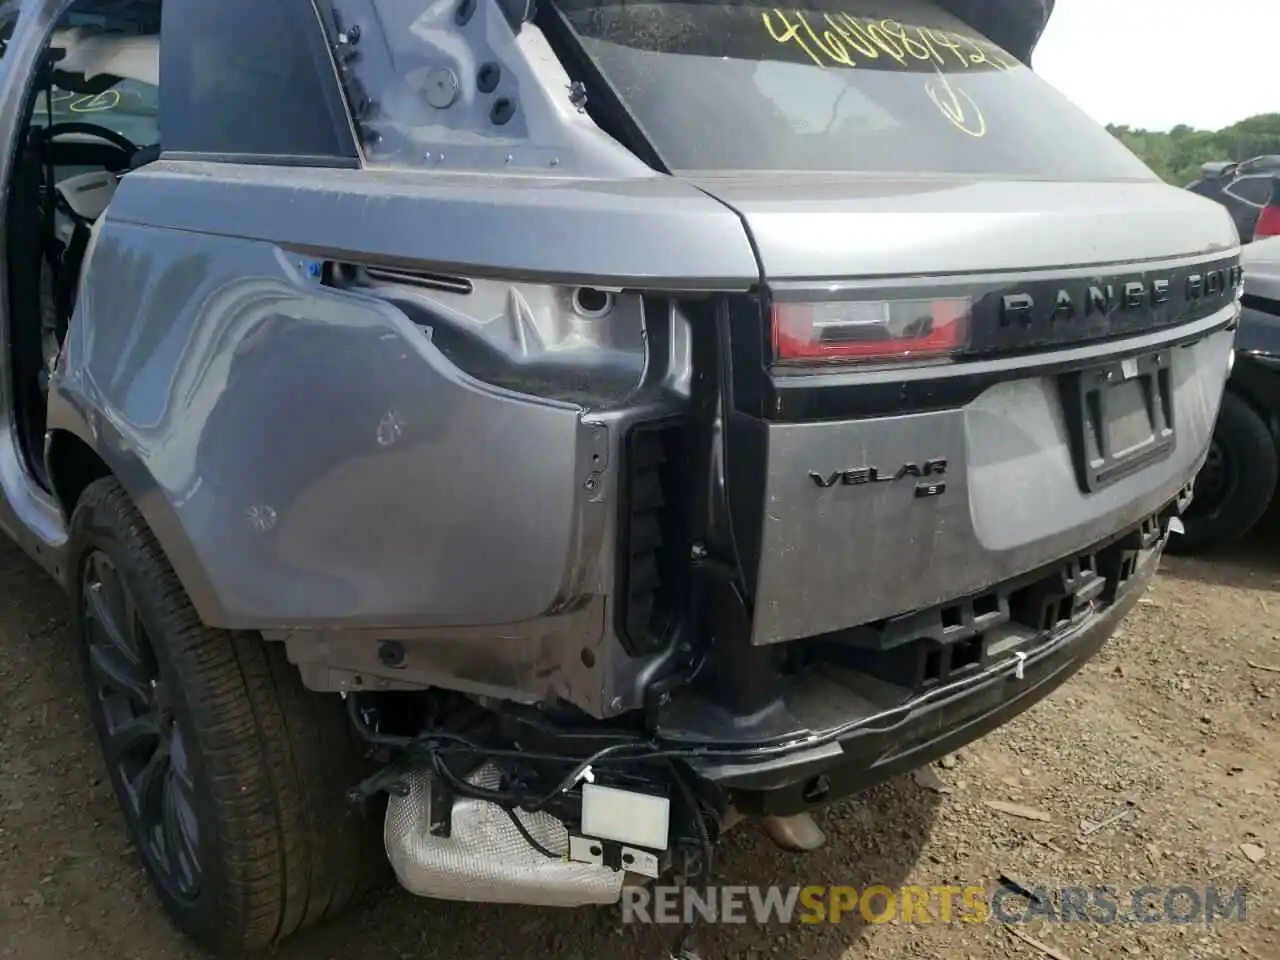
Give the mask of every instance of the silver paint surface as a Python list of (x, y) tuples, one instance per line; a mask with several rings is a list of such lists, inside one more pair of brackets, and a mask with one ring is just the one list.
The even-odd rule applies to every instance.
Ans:
[[(1050, 377), (1033, 377), (996, 384), (962, 409), (833, 423), (773, 424), (769, 431), (769, 475), (754, 640), (761, 644), (820, 634), (964, 597), (1079, 550), (1140, 519), (1170, 500), (1196, 473), (1203, 460), (1222, 393), (1235, 332), (1223, 330), (1184, 348), (1173, 348), (1171, 359), (1177, 444), (1171, 456), (1093, 494), (1081, 493), (1073, 468), (1056, 385)], [(913, 481), (818, 488), (809, 475), (874, 464), (886, 470), (935, 457), (947, 458), (946, 491), (937, 497), (915, 498)]]
[(1173, 258), (1202, 253), (1226, 253), (1239, 246), (1232, 222), (1215, 203), (1152, 178), (1152, 182), (1068, 183), (1046, 181), (949, 178), (867, 178), (801, 175), (699, 179), (699, 185), (741, 213), (758, 247), (764, 273), (771, 279), (840, 280), (860, 278), (1057, 269)]
[[(100, 225), (47, 414), (51, 442), (94, 450), (134, 499), (206, 623), (259, 630), (282, 642), (317, 689), (400, 682), (376, 657), (382, 639), (401, 639), (417, 676), (481, 695), (530, 701), (558, 696), (599, 717), (633, 709), (666, 655), (627, 657), (612, 632), (619, 440), (630, 421), (677, 410), (690, 385), (687, 326), (671, 342), (661, 397), (609, 412), (517, 395), (479, 383), (448, 363), (419, 326), (385, 299), (321, 286), (313, 266), (325, 257), (528, 284), (595, 285), (669, 291), (747, 291), (763, 282), (846, 283), (868, 278), (1034, 270), (1225, 253), (1236, 246), (1229, 216), (1213, 203), (1155, 183), (1096, 184), (790, 177), (681, 180), (654, 173), (596, 128), (561, 87), (562, 71), (535, 30), (513, 43), (489, 10), (467, 35), (474, 49), (446, 51), (429, 66), (454, 69), (465, 87), (417, 167), (391, 164), (352, 170), (161, 160), (126, 176)], [(1222, 336), (1194, 349), (1205, 370), (1183, 373), (1178, 405), (1185, 422), (1176, 459), (1089, 505), (1056, 483), (1058, 436), (1004, 436), (1010, 406), (1026, 401), (1036, 423), (1051, 423), (1033, 379), (1002, 387), (967, 410), (890, 420), (773, 428), (759, 639), (851, 625), (877, 611), (952, 597), (1136, 519), (1193, 474), (1217, 400)], [(952, 491), (908, 516), (896, 501), (816, 508), (791, 485), (818, 451), (839, 469), (855, 451), (912, 459), (924, 444), (953, 458)], [(16, 445), (7, 365), (0, 433), (0, 524), (54, 575), (67, 576), (65, 508), (36, 484)], [(62, 6), (55, 0), (29, 0), (0, 69), (0, 140), (12, 142), (36, 52)], [(468, 68), (489, 55), (504, 57), (504, 79), (520, 94), (522, 126), (477, 140), (464, 127), (485, 112), (470, 90)], [(1044, 513), (1068, 519), (1001, 519), (997, 462), (1046, 471)], [(908, 544), (896, 561), (870, 563), (891, 535)], [(382, 0), (372, 6), (396, 23), (412, 5), (405, 0)], [(11, 155), (3, 155), (0, 188), (7, 185)], [(1026, 0), (1022, 10), (1046, 11), (1044, 0)]]
[(1280, 236), (1255, 241), (1244, 246), (1241, 253), (1241, 261), (1245, 274), (1245, 289), (1248, 294), (1280, 302)]

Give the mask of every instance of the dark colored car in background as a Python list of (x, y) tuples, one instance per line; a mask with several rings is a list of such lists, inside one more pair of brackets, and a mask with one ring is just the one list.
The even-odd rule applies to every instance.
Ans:
[(1243, 247), (1244, 291), (1233, 366), (1218, 416), (1208, 457), (1195, 482), (1193, 501), (1183, 515), (1184, 535), (1172, 539), (1169, 550), (1188, 553), (1213, 548), (1238, 538), (1253, 528), (1273, 501), (1280, 476), (1280, 237), (1269, 237)]
[[(1220, 203), (1228, 209), (1236, 225), (1241, 241), (1245, 243), (1280, 233), (1280, 174), (1280, 155), (1265, 155), (1242, 161), (1219, 161), (1203, 164), (1201, 177), (1187, 185), (1187, 189)], [(1275, 211), (1273, 216), (1266, 215), (1269, 208)]]

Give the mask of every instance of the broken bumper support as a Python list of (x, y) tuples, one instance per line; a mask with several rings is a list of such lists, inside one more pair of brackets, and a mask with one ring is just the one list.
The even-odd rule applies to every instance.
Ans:
[(978, 672), (910, 699), (900, 705), (850, 721), (812, 745), (781, 753), (770, 759), (738, 762), (707, 758), (691, 761), (693, 771), (731, 794), (735, 807), (748, 814), (786, 816), (812, 810), (870, 787), (900, 773), (921, 766), (988, 733), (1030, 707), (1061, 685), (1100, 650), (1151, 583), (1168, 536), (1167, 517), (1154, 536), (1150, 525), (1132, 553), (1123, 583), (1106, 585), (1113, 591), (1109, 600), (1064, 627), (1016, 648)]

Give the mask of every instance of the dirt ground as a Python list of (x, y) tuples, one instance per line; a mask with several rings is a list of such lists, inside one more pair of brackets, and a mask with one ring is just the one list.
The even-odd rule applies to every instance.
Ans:
[[(813, 855), (780, 853), (751, 824), (731, 833), (716, 872), (721, 883), (996, 885), (1001, 874), (1028, 887), (1111, 884), (1122, 904), (1141, 885), (1247, 888), (1243, 922), (1123, 924), (1037, 922), (1016, 927), (1040, 945), (1017, 938), (1006, 924), (871, 924), (848, 918), (838, 925), (703, 926), (695, 943), (708, 960), (732, 957), (826, 960), (925, 958), (1239, 957), (1280, 959), (1280, 671), (1280, 625), (1280, 525), (1273, 521), (1248, 543), (1212, 560), (1167, 559), (1155, 587), (1099, 658), (1057, 693), (1006, 727), (926, 772), (904, 777), (830, 811), (823, 819), (831, 843)], [(0, 546), (0, 956), (34, 960), (81, 956), (133, 960), (177, 960), (199, 956), (166, 925), (129, 846), (90, 732), (60, 595), (32, 565), (7, 546)], [(434, 903), (390, 891), (370, 907), (284, 946), (280, 960), (443, 957), (662, 958), (653, 929), (621, 924), (617, 909), (558, 911)], [(1020, 803), (1050, 818), (1033, 821), (993, 810), (987, 801)], [(1123, 811), (1120, 821), (1083, 834), (1082, 821), (1097, 823)]]

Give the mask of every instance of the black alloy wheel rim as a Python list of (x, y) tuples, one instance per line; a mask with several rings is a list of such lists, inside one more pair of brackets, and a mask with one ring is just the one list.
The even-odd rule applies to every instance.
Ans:
[(171, 685), (164, 679), (133, 597), (116, 567), (102, 551), (93, 551), (85, 563), (82, 585), (88, 668), (94, 707), (102, 720), (104, 760), (121, 790), (125, 812), (148, 865), (167, 893), (181, 901), (194, 901), (200, 890), (199, 828), (195, 810), (193, 773), (186, 739), (174, 712)]

